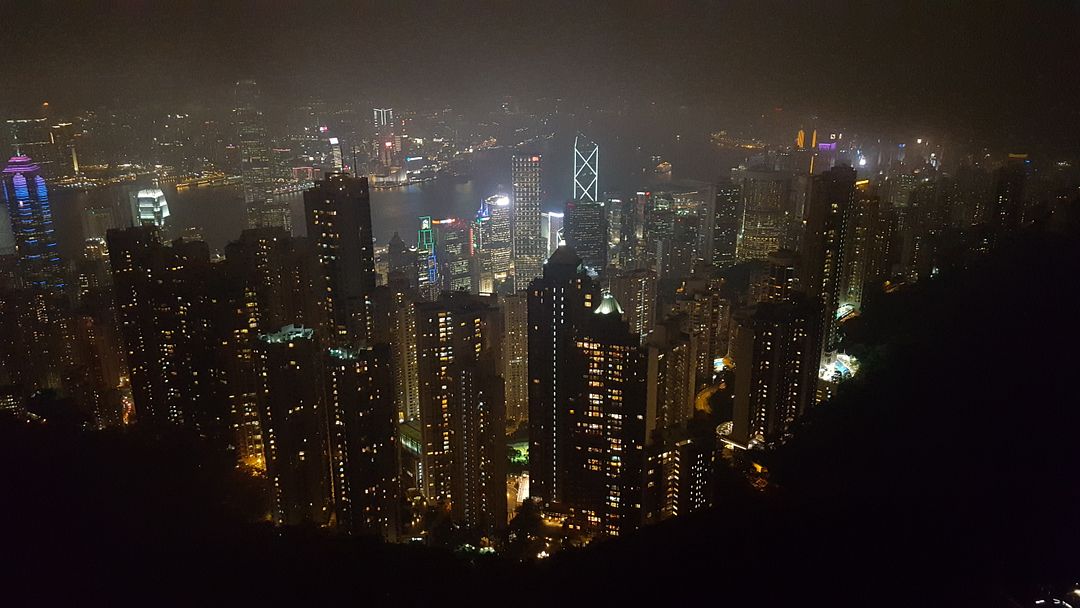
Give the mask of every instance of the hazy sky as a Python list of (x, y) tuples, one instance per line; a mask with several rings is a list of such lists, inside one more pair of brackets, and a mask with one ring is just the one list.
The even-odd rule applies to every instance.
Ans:
[(458, 100), (511, 93), (566, 96), (601, 102), (613, 96), (656, 98), (757, 108), (780, 106), (803, 112), (949, 128), (1002, 140), (1052, 140), (1053, 145), (1080, 147), (1080, 13), (1076, 0), (921, 2), (854, 0), (791, 1), (565, 0), (479, 2), (409, 1), (143, 0), (49, 1), (1, 0), (0, 43), (8, 50), (0, 104), (10, 111), (48, 99), (61, 106), (139, 97), (160, 101), (205, 97), (241, 76), (255, 77), (280, 94), (357, 94), (398, 103), (418, 98)]

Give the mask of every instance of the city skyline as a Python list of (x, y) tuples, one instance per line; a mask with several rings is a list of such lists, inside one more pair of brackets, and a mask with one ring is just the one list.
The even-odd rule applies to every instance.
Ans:
[(0, 266), (0, 519), (10, 527), (11, 561), (0, 577), (16, 603), (126, 603), (349, 604), (802, 605), (1068, 606), (1076, 597), (1078, 426), (1071, 367), (1080, 330), (1070, 306), (1080, 254), (1080, 91), (1069, 69), (1080, 55), (1080, 6), (1073, 2), (954, 7), (834, 2), (764, 7), (740, 0), (600, 3), (422, 5), (411, 3), (191, 3), (173, 8), (106, 0), (93, 9), (60, 0), (2, 11), (18, 60), (37, 68), (9, 72), (0, 97)]

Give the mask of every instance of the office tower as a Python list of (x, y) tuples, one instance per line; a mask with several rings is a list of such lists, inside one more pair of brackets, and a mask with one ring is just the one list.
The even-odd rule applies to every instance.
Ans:
[(311, 328), (289, 325), (275, 332), (260, 335), (257, 346), (259, 376), (262, 381), (258, 398), (265, 450), (266, 473), (271, 483), (272, 515), (276, 525), (329, 524), (333, 510), (331, 489), (329, 449), (327, 433), (328, 418), (323, 396), (321, 350)]
[(160, 243), (156, 227), (143, 226), (109, 231), (107, 238), (119, 323), (125, 346), (131, 386), (139, 422), (147, 424), (188, 426), (208, 436), (218, 437), (226, 423), (225, 400), (220, 393), (219, 372), (215, 355), (219, 342), (214, 332), (213, 319), (217, 316), (215, 294), (211, 293), (209, 253), (205, 243), (176, 241), (170, 247)]
[(588, 270), (595, 274), (599, 273), (606, 267), (608, 248), (608, 232), (604, 202), (592, 200), (574, 200), (566, 203), (564, 233), (566, 243), (575, 250)]
[(501, 303), (504, 316), (504, 327), (506, 331), (503, 374), (506, 388), (506, 404), (508, 428), (514, 428), (527, 422), (529, 413), (528, 362), (529, 352), (528, 293), (525, 289), (503, 297)]
[(856, 182), (856, 199), (849, 218), (849, 237), (847, 241), (847, 250), (844, 255), (844, 269), (841, 288), (840, 303), (842, 308), (849, 307), (854, 310), (861, 310), (867, 285), (878, 274), (873, 266), (875, 238), (879, 220), (879, 200), (876, 194), (871, 193), (868, 182)]
[(591, 202), (596, 203), (600, 202), (598, 195), (598, 162), (599, 146), (579, 132), (575, 137), (574, 152), (573, 201), (580, 202)]
[(785, 230), (785, 224), (789, 219), (786, 213), (791, 183), (790, 175), (781, 172), (740, 167), (732, 171), (732, 181), (739, 190), (739, 204), (742, 213), (737, 244), (736, 257), (741, 261), (766, 258), (769, 253), (779, 248), (782, 236)]
[(476, 285), (474, 267), (476, 260), (474, 255), (473, 224), (463, 219), (450, 218), (431, 220), (434, 233), (436, 258), (438, 267), (439, 287), (440, 291), (456, 292), (461, 291), (476, 293)]
[(639, 346), (639, 339), (622, 319), (619, 305), (610, 294), (605, 294), (596, 310), (585, 316), (576, 329), (567, 358), (569, 392), (567, 402), (566, 454), (567, 458), (565, 500), (571, 528), (581, 530), (588, 534), (619, 536), (639, 527), (642, 521), (645, 448), (647, 437), (656, 422), (646, 409), (647, 358)]
[(607, 288), (617, 301), (622, 304), (624, 320), (629, 324), (631, 331), (639, 335), (643, 343), (653, 328), (656, 318), (657, 296), (657, 276), (653, 270), (644, 268), (621, 271), (610, 269), (605, 281)]
[(312, 188), (304, 192), (304, 200), (308, 239), (310, 239), (318, 261), (325, 290), (322, 302), (325, 317), (329, 324), (329, 340), (336, 345), (367, 344), (372, 334), (371, 296), (376, 284), (374, 262), (370, 198), (367, 179), (343, 174), (329, 174)]
[(847, 166), (838, 166), (814, 177), (811, 189), (802, 259), (804, 263), (802, 285), (811, 299), (821, 303), (821, 328), (823, 354), (835, 352), (838, 346), (837, 321), (844, 266), (844, 255), (848, 248), (848, 231), (852, 209), (855, 203), (855, 170)]
[(240, 157), (241, 177), (248, 227), (279, 226), (291, 231), (291, 219), (287, 203), (283, 198), (273, 196), (273, 171), (269, 141), (259, 103), (259, 87), (253, 80), (243, 80), (236, 83), (233, 117)]
[(686, 331), (684, 320), (677, 317), (669, 317), (658, 324), (644, 342), (647, 355), (647, 397), (648, 411), (654, 413), (657, 428), (671, 428), (684, 425), (692, 418), (696, 393), (697, 341)]
[(566, 354), (572, 346), (576, 328), (598, 303), (597, 285), (586, 274), (581, 261), (571, 247), (560, 246), (544, 265), (543, 276), (530, 283), (528, 293), (528, 330), (530, 495), (541, 500), (546, 508), (563, 503), (565, 488), (565, 476), (569, 466), (569, 447), (566, 441), (568, 430), (567, 409), (563, 406), (569, 398), (571, 387)]
[(162, 190), (156, 188), (142, 189), (132, 195), (131, 203), (132, 225), (151, 225), (161, 228), (165, 228), (166, 220), (170, 215), (168, 204)]
[(420, 296), (425, 299), (430, 300), (436, 299), (440, 291), (440, 285), (439, 264), (437, 256), (435, 233), (432, 219), (429, 215), (420, 218), (420, 226), (418, 230), (417, 249), (418, 264), (417, 271), (417, 282)]
[(18, 270), (24, 284), (28, 287), (53, 294), (61, 293), (64, 287), (64, 269), (59, 255), (47, 185), (38, 166), (27, 156), (13, 156), (0, 175), (0, 189), (17, 250)]
[(453, 521), (468, 527), (488, 531), (503, 527), (506, 521), (506, 502), (505, 399), (503, 378), (498, 375), (501, 360), (502, 312), (483, 297), (454, 292), (443, 294), (438, 301), (416, 304), (418, 368), (424, 485), (421, 493), (429, 500), (448, 504)]
[(400, 150), (400, 143), (396, 136), (397, 126), (392, 108), (373, 108), (373, 123), (375, 135), (374, 141), (375, 149), (374, 156), (383, 167), (388, 168), (395, 164), (396, 155)]
[(399, 524), (398, 499), (397, 414), (394, 399), (389, 347), (384, 343), (371, 348), (331, 348), (327, 354), (324, 395), (328, 420), (327, 428), (332, 490), (336, 527), (349, 534), (375, 536), (390, 540), (396, 539)]
[(479, 256), (480, 278), (479, 292), (484, 293), (492, 293), (509, 278), (512, 253), (511, 209), (509, 197), (502, 194), (486, 198), (477, 214), (475, 235), (476, 247)]
[(515, 288), (521, 288), (542, 274), (546, 247), (541, 236), (541, 156), (537, 154), (515, 154), (512, 158), (511, 168), (513, 217), (513, 251)]
[(542, 218), (541, 227), (541, 235), (546, 247), (546, 251), (544, 255), (545, 260), (561, 245), (565, 243), (563, 231), (564, 229), (564, 213), (556, 212), (545, 212), (541, 214)]
[(712, 264), (719, 267), (726, 267), (735, 264), (740, 223), (740, 189), (734, 184), (728, 181), (718, 185), (716, 193)]
[(807, 300), (797, 293), (793, 299), (780, 301), (765, 301), (735, 315), (732, 352), (735, 363), (733, 426), (731, 440), (742, 446), (759, 445), (771, 446), (783, 440), (790, 432), (793, 425), (810, 405), (815, 393), (820, 347), (816, 339), (821, 307), (817, 300)]

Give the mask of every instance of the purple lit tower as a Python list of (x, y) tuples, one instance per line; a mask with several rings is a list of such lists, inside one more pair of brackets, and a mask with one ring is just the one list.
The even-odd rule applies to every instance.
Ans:
[(28, 156), (16, 155), (10, 159), (7, 166), (0, 175), (0, 192), (9, 218), (14, 239), (20, 273), (27, 286), (53, 292), (61, 292), (64, 287), (64, 271), (59, 255), (46, 183), (40, 173), (40, 169)]

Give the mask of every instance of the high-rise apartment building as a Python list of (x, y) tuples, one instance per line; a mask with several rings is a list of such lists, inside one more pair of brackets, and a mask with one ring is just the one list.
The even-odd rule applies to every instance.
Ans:
[(503, 378), (499, 375), (503, 335), (501, 311), (486, 298), (465, 293), (445, 293), (437, 301), (418, 303), (415, 307), (416, 316), (422, 463), (424, 477), (421, 492), (429, 500), (447, 505), (454, 521), (470, 528), (492, 531), (506, 524), (505, 392)]
[(548, 507), (561, 504), (565, 496), (565, 476), (570, 466), (570, 448), (567, 439), (569, 428), (568, 412), (564, 405), (570, 397), (571, 381), (566, 354), (572, 346), (577, 327), (599, 302), (599, 291), (593, 280), (587, 275), (581, 261), (571, 247), (560, 246), (544, 265), (543, 276), (530, 283), (528, 293), (528, 329), (530, 494)]
[(303, 193), (308, 235), (317, 258), (324, 290), (321, 302), (330, 330), (329, 340), (339, 345), (356, 344), (367, 345), (373, 333), (371, 299), (376, 283), (372, 232), (370, 195), (366, 178), (340, 174), (330, 174)]
[(802, 259), (804, 267), (802, 284), (808, 296), (822, 304), (821, 315), (822, 346), (824, 353), (835, 352), (838, 346), (837, 321), (845, 263), (844, 256), (848, 249), (850, 215), (855, 204), (855, 170), (848, 166), (838, 166), (814, 177), (808, 206), (806, 229)]
[(568, 385), (565, 437), (566, 461), (564, 499), (571, 529), (579, 529), (588, 534), (618, 536), (640, 527), (644, 500), (644, 471), (646, 442), (654, 420), (647, 410), (647, 357), (640, 347), (638, 338), (622, 319), (620, 307), (610, 294), (605, 294), (599, 305), (578, 324), (567, 353)]

